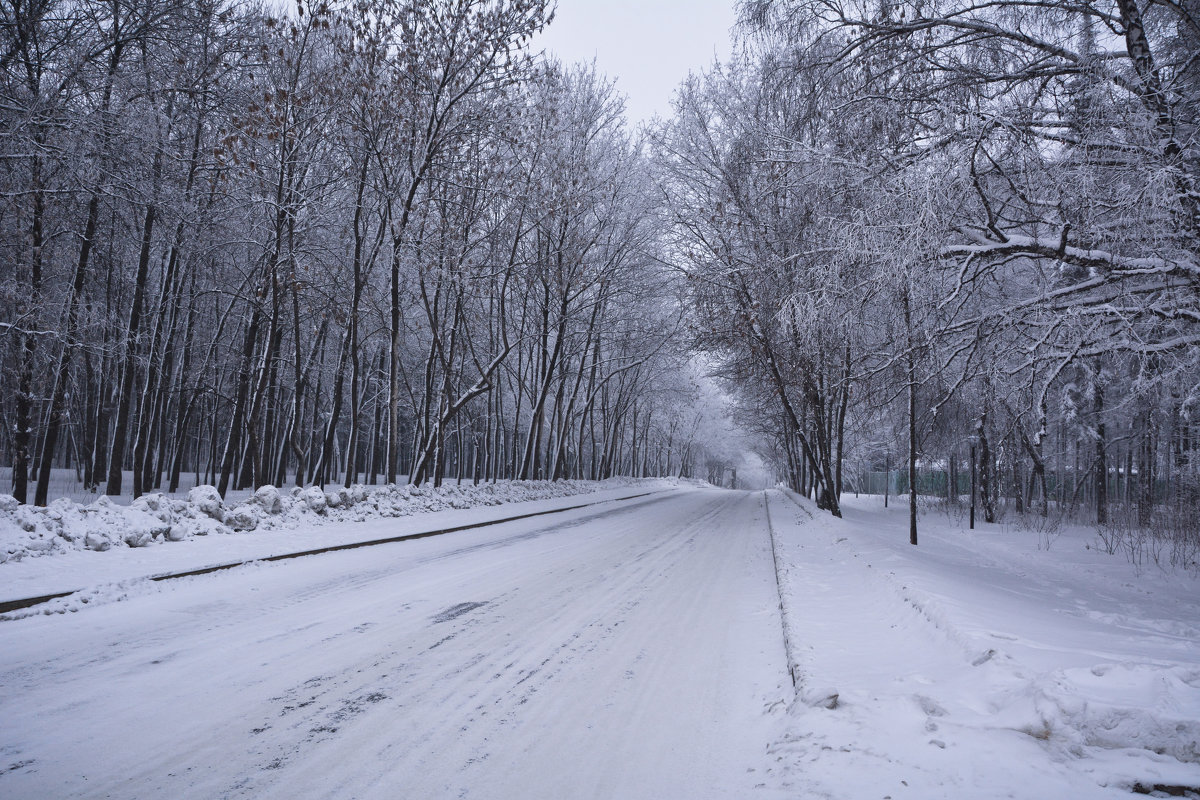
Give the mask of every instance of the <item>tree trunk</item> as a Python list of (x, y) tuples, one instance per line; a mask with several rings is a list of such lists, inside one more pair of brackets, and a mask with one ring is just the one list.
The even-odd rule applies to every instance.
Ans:
[[(142, 319), (142, 308), (145, 297), (153, 232), (157, 211), (153, 203), (146, 207), (132, 303), (126, 334), (125, 356), (123, 360), (121, 382), (113, 440), (110, 452), (106, 491), (108, 496), (119, 496), (122, 492), (122, 472), (126, 453), (129, 419), (135, 400), (133, 388), (140, 348), (139, 338)], [(142, 493), (142, 477), (135, 468), (133, 477), (135, 498)]]
[(67, 316), (63, 331), (64, 346), (60, 354), (51, 397), (50, 412), (42, 447), (37, 485), (35, 492), (35, 505), (46, 506), (53, 459), (65, 404), (70, 365), (74, 353), (78, 322), (78, 303), (83, 291), (95, 237), (99, 210), (99, 194), (95, 193), (90, 197), (83, 238), (67, 304)]
[[(38, 335), (32, 329), (21, 332), (20, 361), (16, 402), (12, 457), (12, 494), (19, 503), (27, 503), (29, 471), (32, 460), (33, 409), (35, 404), (33, 384)], [(31, 169), (32, 213), (30, 228), (30, 254), (28, 307), (17, 306), (18, 316), (24, 318), (25, 327), (36, 329), (41, 309), (42, 272), (45, 204), (41, 157), (33, 156)]]

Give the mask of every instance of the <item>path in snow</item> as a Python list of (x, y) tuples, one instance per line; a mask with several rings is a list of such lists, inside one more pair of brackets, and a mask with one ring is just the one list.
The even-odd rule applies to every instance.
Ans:
[(179, 582), (81, 613), (0, 624), (0, 795), (7, 797), (274, 797), (699, 798), (746, 797), (759, 783), (772, 721), (764, 711), (789, 695), (770, 547), (759, 494), (695, 491), (631, 502), (611, 511), (586, 510), (437, 538), (244, 568)]

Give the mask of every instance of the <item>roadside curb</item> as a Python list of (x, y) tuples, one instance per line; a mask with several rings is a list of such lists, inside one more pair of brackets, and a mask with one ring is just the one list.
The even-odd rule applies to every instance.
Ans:
[(791, 621), (784, 598), (784, 591), (783, 586), (784, 578), (781, 566), (778, 559), (778, 548), (775, 530), (771, 519), (768, 490), (763, 493), (764, 505), (775, 572), (785, 651), (789, 673), (794, 690), (799, 690), (800, 680), (800, 667), (794, 651)]

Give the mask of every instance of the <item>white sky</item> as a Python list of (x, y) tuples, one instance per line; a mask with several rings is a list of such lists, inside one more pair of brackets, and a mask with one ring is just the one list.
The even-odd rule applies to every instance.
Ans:
[(716, 55), (725, 61), (729, 52), (729, 32), (735, 21), (734, 0), (559, 0), (554, 21), (533, 43), (533, 49), (545, 48), (567, 64), (595, 59), (599, 71), (617, 80), (617, 90), (628, 96), (627, 115), (632, 124), (648, 120), (656, 114), (669, 117), (671, 96), (689, 72), (707, 67)]

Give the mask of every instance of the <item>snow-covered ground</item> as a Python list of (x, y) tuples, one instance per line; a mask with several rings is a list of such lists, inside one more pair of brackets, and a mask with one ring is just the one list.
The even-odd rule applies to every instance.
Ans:
[(922, 515), (919, 548), (908, 545), (907, 506), (895, 503), (885, 512), (880, 498), (847, 499), (843, 521), (772, 491), (770, 505), (776, 533), (792, 651), (800, 681), (800, 701), (794, 704), (772, 749), (774, 783), (801, 797), (870, 798), (1115, 798), (1158, 788), (1176, 793), (1200, 787), (1200, 584), (1191, 573), (1137, 572), (1124, 560), (1096, 549), (1095, 533), (1076, 528), (1056, 537), (999, 525), (980, 525), (974, 532), (942, 513)]
[[(79, 613), (11, 615), (0, 626), (0, 797), (721, 798), (1118, 798), (1139, 791), (1181, 792), (1200, 787), (1200, 587), (1191, 574), (1140, 570), (1095, 548), (1086, 528), (1053, 537), (1008, 526), (981, 525), (974, 533), (937, 512), (922, 516), (920, 548), (907, 544), (907, 509), (871, 498), (847, 499), (845, 520), (836, 520), (782, 491), (747, 493), (664, 484), (652, 495), (622, 501), (647, 489), (632, 485), (587, 495), (356, 521), (300, 516), (294, 527), (101, 552), (79, 550), (0, 564), (0, 587), (13, 587), (109, 586), (51, 610)], [(136, 579), (148, 574), (575, 505), (586, 499), (598, 505), (431, 538), (284, 561), (161, 583)]]

